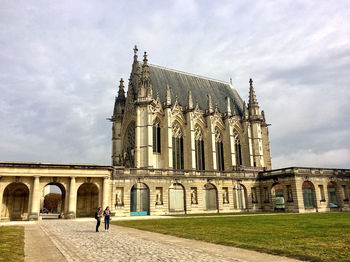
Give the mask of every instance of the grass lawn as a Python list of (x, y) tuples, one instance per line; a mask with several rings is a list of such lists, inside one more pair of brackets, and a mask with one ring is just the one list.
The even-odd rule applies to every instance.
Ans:
[(276, 213), (268, 212), (233, 212), (229, 213), (203, 213), (185, 214), (175, 214), (163, 215), (166, 216), (183, 217), (189, 217), (206, 216), (225, 216), (242, 215), (246, 215), (263, 214), (274, 214)]
[(117, 225), (130, 227), (150, 231), (219, 244), (244, 248), (264, 252), (292, 257), (304, 260), (317, 261), (350, 261), (350, 213), (315, 213), (311, 214), (293, 214), (269, 216), (221, 217), (189, 218), (149, 220), (123, 221), (113, 221), (112, 223)]
[(0, 261), (24, 261), (24, 227), (20, 226), (0, 226)]

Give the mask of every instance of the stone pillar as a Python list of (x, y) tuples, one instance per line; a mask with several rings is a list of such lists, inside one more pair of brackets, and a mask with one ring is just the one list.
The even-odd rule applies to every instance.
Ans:
[(109, 205), (109, 181), (108, 177), (104, 177), (103, 180), (103, 187), (102, 208), (105, 209), (107, 205), (108, 207)]
[(251, 129), (250, 124), (247, 124), (246, 129), (247, 127), (248, 137), (248, 146), (249, 156), (250, 166), (254, 166), (254, 162), (253, 147), (252, 140)]
[(39, 193), (40, 187), (40, 181), (39, 176), (34, 176), (34, 178), (32, 190), (32, 196), (30, 213), (28, 219), (31, 220), (37, 220), (39, 219), (40, 205), (40, 191)]
[(137, 105), (136, 122), (136, 166), (137, 168), (141, 167), (146, 168), (153, 167), (153, 152), (152, 143), (153, 145), (152, 138), (152, 116), (148, 104), (143, 103)]
[(211, 120), (210, 122), (209, 128), (211, 139), (211, 143), (212, 159), (212, 164), (213, 170), (217, 171), (217, 158), (216, 153), (217, 155), (216, 149), (215, 132), (214, 126)]
[(68, 212), (66, 218), (70, 219), (74, 219), (76, 216), (76, 200), (77, 202), (76, 195), (76, 179), (74, 176), (72, 177), (71, 178), (69, 192), (69, 199)]
[(188, 165), (188, 169), (192, 169), (194, 170), (196, 169), (196, 165), (195, 146), (195, 132), (193, 122), (193, 112), (189, 112), (186, 117), (187, 119), (188, 133), (190, 134), (189, 138), (190, 142), (188, 146), (189, 152), (190, 152), (189, 157), (190, 160)]
[(173, 158), (172, 139), (172, 134), (171, 115), (171, 110), (170, 108), (166, 108), (165, 110), (165, 114), (166, 118), (165, 119), (167, 128), (166, 132), (167, 142), (166, 146), (167, 150), (167, 161), (166, 159), (167, 166), (166, 168), (172, 169), (173, 167)]
[(250, 135), (252, 143), (253, 153), (254, 157), (253, 166), (255, 162), (255, 166), (260, 167), (265, 167), (264, 159), (263, 154), (263, 147), (261, 130), (261, 126), (260, 122), (256, 121), (252, 121), (250, 127), (251, 125), (251, 131)]

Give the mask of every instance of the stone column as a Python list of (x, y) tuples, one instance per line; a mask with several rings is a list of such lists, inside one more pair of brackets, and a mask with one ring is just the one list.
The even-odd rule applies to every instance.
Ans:
[(72, 177), (71, 178), (69, 192), (69, 199), (68, 212), (66, 216), (67, 219), (74, 219), (76, 216), (76, 179), (74, 176)]
[(37, 220), (39, 219), (40, 205), (40, 191), (39, 193), (40, 187), (40, 183), (39, 176), (34, 176), (34, 178), (32, 190), (32, 196), (30, 213), (28, 219), (31, 220)]
[(109, 204), (109, 181), (108, 177), (104, 177), (103, 180), (103, 191), (102, 208), (105, 209)]

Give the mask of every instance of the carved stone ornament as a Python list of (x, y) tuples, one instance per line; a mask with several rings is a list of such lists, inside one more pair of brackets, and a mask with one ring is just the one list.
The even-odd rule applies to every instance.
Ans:
[(193, 120), (196, 121), (202, 122), (202, 125), (203, 123), (206, 127), (206, 121), (204, 119), (202, 111), (200, 110), (198, 104), (196, 104), (195, 110), (193, 112)]
[(210, 119), (213, 124), (213, 125), (217, 125), (224, 129), (225, 129), (225, 125), (224, 124), (220, 113), (216, 110), (214, 114), (215, 115), (210, 116)]
[(160, 101), (159, 97), (158, 96), (156, 100), (154, 100), (154, 104), (153, 102), (150, 107), (151, 111), (153, 114), (157, 113), (161, 115), (165, 114), (164, 113), (161, 102)]
[(174, 118), (178, 118), (180, 119), (185, 123), (186, 121), (183, 114), (181, 109), (177, 101), (176, 99), (176, 101), (172, 108), (171, 112), (171, 116), (174, 120)]

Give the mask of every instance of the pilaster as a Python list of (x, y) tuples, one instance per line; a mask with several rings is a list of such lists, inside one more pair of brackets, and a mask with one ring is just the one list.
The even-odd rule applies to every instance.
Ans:
[(165, 108), (165, 113), (166, 131), (166, 136), (167, 142), (166, 147), (167, 157), (166, 161), (167, 165), (167, 168), (171, 169), (173, 168), (172, 149), (172, 138), (171, 113), (171, 109), (172, 108), (169, 107)]
[(70, 180), (69, 195), (69, 201), (67, 217), (69, 219), (74, 219), (76, 216), (76, 179), (73, 175)]
[(152, 137), (152, 117), (151, 112), (149, 108), (148, 103), (139, 103), (136, 110), (137, 114), (136, 123), (136, 167), (141, 168), (148, 168), (153, 166), (153, 160)]
[(193, 120), (193, 112), (188, 112), (186, 115), (187, 129), (186, 131), (189, 135), (189, 140), (190, 142), (188, 146), (188, 152), (190, 153), (189, 156), (190, 156), (188, 166), (189, 168), (194, 170), (196, 169), (195, 148), (195, 134)]
[(40, 205), (40, 177), (38, 176), (34, 176), (33, 182), (32, 193), (31, 210), (30, 208), (29, 220), (37, 220), (39, 219)]
[(102, 205), (103, 209), (107, 207), (108, 205), (109, 207), (109, 194), (110, 190), (109, 181), (110, 181), (108, 177), (104, 177), (103, 180), (103, 196)]

